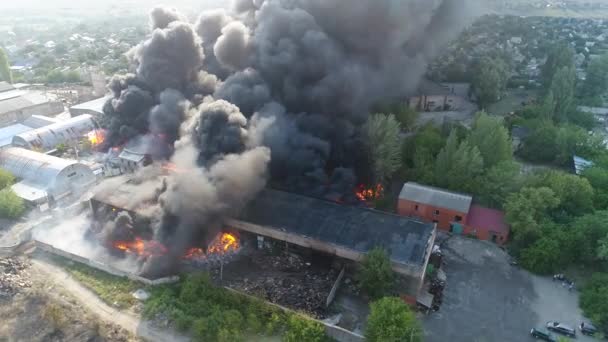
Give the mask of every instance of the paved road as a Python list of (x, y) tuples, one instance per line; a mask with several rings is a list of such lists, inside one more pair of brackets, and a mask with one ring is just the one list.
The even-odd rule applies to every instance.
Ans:
[(32, 259), (32, 270), (40, 272), (48, 277), (49, 281), (54, 283), (60, 286), (66, 290), (73, 296), (87, 309), (101, 319), (119, 325), (127, 331), (148, 341), (171, 342), (185, 342), (190, 340), (186, 337), (178, 335), (166, 329), (161, 330), (142, 320), (137, 316), (124, 312), (118, 310), (109, 306), (100, 299), (92, 292), (75, 280), (66, 272), (62, 269), (56, 266), (39, 259)]
[[(496, 341), (507, 342), (534, 341), (529, 335), (531, 327), (543, 327), (548, 320), (558, 320), (573, 326), (579, 324), (583, 318), (578, 305), (578, 296), (550, 279), (533, 275), (528, 272), (510, 265), (508, 255), (496, 246), (487, 242), (458, 237), (448, 240), (443, 249), (447, 264), (444, 268), (448, 279), (444, 295), (444, 301), (440, 310), (423, 318), (427, 342), (491, 342)], [(576, 341), (586, 342), (595, 340), (578, 333)]]

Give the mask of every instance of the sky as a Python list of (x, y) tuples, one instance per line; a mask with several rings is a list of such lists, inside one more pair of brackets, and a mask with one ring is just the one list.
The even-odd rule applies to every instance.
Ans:
[(0, 9), (20, 9), (24, 10), (33, 9), (64, 8), (89, 9), (102, 9), (111, 6), (130, 7), (132, 8), (137, 7), (148, 8), (165, 4), (176, 8), (185, 7), (212, 8), (226, 6), (230, 0), (167, 0), (163, 1), (155, 0), (20, 0), (16, 1), (10, 0), (0, 0)]

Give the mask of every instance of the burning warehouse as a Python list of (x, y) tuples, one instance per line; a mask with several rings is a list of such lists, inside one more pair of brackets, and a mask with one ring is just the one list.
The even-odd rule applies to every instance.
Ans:
[[(434, 226), (384, 213), (317, 200), (310, 197), (363, 200), (379, 197), (382, 187), (356, 189), (356, 184), (371, 184), (382, 177), (373, 175), (369, 132), (366, 125), (370, 109), (376, 104), (402, 97), (415, 89), (439, 46), (446, 43), (464, 27), (467, 6), (456, 0), (364, 1), (340, 0), (322, 1), (314, 0), (236, 0), (230, 10), (205, 11), (194, 24), (172, 9), (156, 8), (150, 14), (151, 34), (128, 54), (134, 73), (114, 76), (108, 86), (112, 94), (104, 106), (100, 120), (107, 133), (102, 149), (120, 151), (142, 137), (155, 137), (144, 146), (145, 153), (122, 155), (138, 164), (148, 155), (152, 164), (134, 173), (135, 182), (106, 185), (90, 202), (98, 223), (95, 231), (112, 249), (146, 255), (141, 271), (147, 275), (170, 273), (185, 255), (212, 252), (217, 244), (223, 249), (232, 240), (223, 233), (271, 239), (355, 262), (377, 244), (391, 250), (393, 268), (409, 280), (403, 291), (415, 295), (420, 286), (434, 237)], [(311, 197), (269, 190), (266, 183)]]
[[(265, 189), (252, 200), (238, 216), (223, 220), (223, 227), (212, 241), (210, 249), (219, 248), (234, 250), (236, 245), (235, 236), (250, 236), (260, 240), (267, 240), (283, 242), (332, 257), (355, 263), (361, 261), (366, 252), (377, 246), (382, 246), (390, 252), (393, 269), (407, 280), (399, 290), (404, 294), (416, 296), (422, 285), (426, 268), (435, 237), (435, 229), (433, 224), (427, 224), (407, 218), (364, 208), (342, 205), (332, 202), (275, 190)], [(114, 218), (121, 213), (129, 212), (132, 218), (127, 229), (134, 229), (139, 232), (130, 235), (131, 243), (119, 242), (118, 247), (115, 241), (109, 243), (120, 249), (143, 249), (138, 254), (148, 255), (160, 252), (159, 247), (152, 242), (145, 242), (145, 238), (151, 238), (145, 204), (130, 205), (132, 197), (127, 182), (122, 187), (118, 187), (113, 193), (98, 193), (91, 201), (91, 206), (98, 220), (106, 222), (108, 213)], [(189, 245), (184, 257), (203, 251)], [(152, 244), (144, 250), (144, 243)]]

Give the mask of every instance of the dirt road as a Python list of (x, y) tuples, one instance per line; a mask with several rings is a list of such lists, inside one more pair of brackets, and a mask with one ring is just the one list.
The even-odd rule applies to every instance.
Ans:
[(135, 315), (120, 311), (111, 307), (101, 300), (96, 295), (70, 276), (67, 272), (62, 269), (43, 260), (37, 259), (32, 259), (32, 272), (38, 272), (47, 277), (48, 281), (60, 286), (67, 291), (83, 305), (86, 309), (95, 314), (102, 320), (116, 324), (135, 335), (148, 341), (169, 342), (183, 342), (190, 341), (190, 339), (167, 330), (154, 327), (148, 322), (141, 319)]

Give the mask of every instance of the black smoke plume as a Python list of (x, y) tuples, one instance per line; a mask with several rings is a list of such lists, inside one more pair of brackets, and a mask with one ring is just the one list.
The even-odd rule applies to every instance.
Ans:
[(425, 71), (427, 63), (466, 25), (472, 12), (465, 7), (473, 0), (236, 0), (229, 9), (203, 12), (193, 26), (174, 10), (154, 9), (151, 13), (151, 35), (129, 53), (135, 74), (115, 77), (109, 85), (114, 97), (105, 105), (108, 147), (122, 144), (139, 135), (151, 134), (163, 136), (173, 155), (170, 159), (182, 171), (169, 177), (159, 199), (159, 218), (155, 233), (157, 238), (169, 245), (175, 258), (197, 239), (217, 230), (225, 216), (240, 208), (266, 185), (266, 176), (276, 186), (320, 196), (332, 193), (350, 193), (356, 182), (370, 179), (363, 130), (371, 106), (384, 100), (404, 99), (417, 86)]

